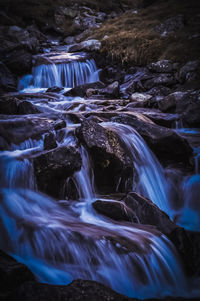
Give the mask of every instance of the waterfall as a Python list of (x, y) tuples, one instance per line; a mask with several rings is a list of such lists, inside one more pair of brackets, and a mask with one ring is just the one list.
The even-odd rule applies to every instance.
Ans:
[[(1, 165), (8, 168), (4, 179), (4, 172), (1, 178), (0, 229), (0, 245), (2, 249), (10, 254), (19, 261), (27, 265), (40, 282), (54, 284), (65, 285), (78, 278), (98, 281), (109, 286), (118, 292), (128, 296), (141, 298), (160, 297), (168, 295), (182, 296), (186, 294), (187, 288), (187, 283), (178, 258), (176, 251), (170, 241), (153, 228), (138, 225), (118, 224), (93, 212), (91, 204), (95, 194), (89, 157), (85, 149), (81, 148), (83, 159), (83, 165), (81, 171), (74, 176), (82, 198), (81, 202), (70, 203), (67, 207), (63, 206), (49, 197), (36, 191), (32, 164), (28, 159), (23, 159), (21, 153), (29, 151), (28, 146), (32, 148), (37, 147), (35, 143), (25, 143), (20, 145), (26, 149), (20, 151), (20, 156), (15, 156), (15, 150), (7, 152), (2, 152), (0, 157)], [(24, 178), (30, 179), (27, 183)]]
[(104, 127), (109, 128), (117, 132), (120, 138), (126, 145), (129, 150), (133, 160), (133, 164), (139, 177), (139, 183), (133, 183), (133, 190), (135, 190), (146, 197), (147, 197), (157, 205), (160, 209), (164, 211), (170, 215), (171, 212), (168, 199), (168, 193), (169, 189), (167, 181), (164, 175), (164, 171), (162, 167), (155, 156), (151, 151), (139, 133), (130, 126), (111, 122), (107, 123), (102, 124)]
[(18, 89), (21, 90), (35, 88), (47, 88), (55, 86), (62, 87), (70, 88), (87, 83), (97, 82), (99, 79), (98, 71), (94, 59), (88, 59), (85, 61), (73, 61), (68, 63), (50, 64), (44, 64), (34, 67), (32, 71), (32, 75), (27, 75), (22, 78), (19, 82)]

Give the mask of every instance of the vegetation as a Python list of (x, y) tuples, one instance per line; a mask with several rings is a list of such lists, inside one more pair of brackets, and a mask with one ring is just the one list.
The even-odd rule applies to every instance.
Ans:
[[(132, 62), (139, 65), (144, 64), (161, 59), (170, 59), (173, 61), (183, 63), (189, 60), (198, 59), (200, 56), (200, 36), (194, 39), (193, 36), (199, 33), (200, 23), (200, 16), (198, 15), (200, 10), (200, 2), (195, 0), (171, 0), (167, 1), (157, 1), (148, 7), (140, 9), (136, 12), (132, 10), (123, 14), (119, 17), (110, 20), (103, 24), (101, 28), (94, 30), (91, 36), (102, 41), (102, 51), (116, 59), (120, 59), (124, 63)], [(165, 36), (162, 36), (155, 31), (155, 27), (160, 24), (165, 20), (171, 17), (179, 15), (179, 14), (183, 15), (185, 24), (183, 29)]]

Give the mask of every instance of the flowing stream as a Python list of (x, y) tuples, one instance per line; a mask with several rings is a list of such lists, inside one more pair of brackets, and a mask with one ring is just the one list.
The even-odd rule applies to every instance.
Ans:
[[(61, 200), (57, 201), (39, 192), (35, 181), (32, 157), (43, 151), (43, 137), (39, 140), (27, 140), (18, 145), (12, 144), (9, 150), (0, 152), (0, 164), (1, 168), (0, 183), (1, 192), (0, 215), (0, 247), (19, 261), (27, 265), (40, 282), (54, 284), (65, 285), (78, 278), (98, 281), (125, 295), (143, 299), (148, 298), (169, 296), (191, 296), (190, 283), (185, 275), (178, 255), (174, 246), (166, 237), (153, 227), (128, 223), (116, 222), (99, 214), (93, 209), (92, 204), (98, 197), (95, 190), (95, 181), (90, 157), (86, 149), (81, 144), (82, 167), (80, 171), (75, 173), (72, 179), (77, 189), (80, 200), (72, 201)], [(104, 122), (102, 126), (117, 132), (131, 153), (133, 165), (138, 174), (139, 182), (133, 184), (133, 188), (143, 195), (148, 197), (161, 209), (170, 215), (169, 194), (169, 184), (165, 177), (163, 168), (138, 133), (130, 127), (118, 123)], [(19, 85), (21, 90), (32, 86), (46, 88), (54, 85), (68, 87), (97, 80), (97, 69), (93, 60), (84, 62), (75, 62), (64, 65), (41, 65), (33, 69), (33, 75), (22, 79)], [(187, 203), (189, 203), (194, 182), (187, 182), (184, 187)], [(66, 132), (65, 138), (59, 145), (68, 145), (74, 140), (70, 132)], [(63, 103), (68, 100), (62, 98), (57, 100), (56, 108), (57, 112), (63, 112)], [(71, 123), (72, 133), (77, 126)]]

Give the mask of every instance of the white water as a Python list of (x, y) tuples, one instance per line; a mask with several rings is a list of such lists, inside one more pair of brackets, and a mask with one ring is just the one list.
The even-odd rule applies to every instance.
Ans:
[(34, 67), (32, 71), (32, 75), (27, 75), (22, 78), (19, 82), (18, 89), (21, 91), (27, 92), (44, 91), (44, 87), (45, 89), (56, 86), (59, 87), (72, 88), (78, 85), (81, 85), (87, 83), (97, 82), (99, 79), (98, 71), (94, 59), (88, 59), (84, 62), (80, 61), (73, 61), (68, 63), (58, 64), (50, 64), (46, 65), (44, 64)]
[[(73, 176), (80, 199), (74, 202), (68, 202), (63, 200), (59, 203), (49, 197), (38, 192), (35, 182), (33, 165), (28, 156), (41, 150), (41, 142), (34, 142), (30, 141), (18, 146), (13, 145), (10, 150), (0, 154), (0, 164), (2, 172), (0, 179), (1, 195), (0, 210), (0, 247), (18, 260), (27, 265), (41, 282), (53, 284), (68, 284), (74, 279), (78, 278), (95, 280), (107, 285), (119, 292), (131, 297), (148, 298), (170, 296), (195, 296), (189, 282), (185, 276), (175, 249), (170, 241), (153, 228), (146, 226), (124, 223), (118, 223), (97, 214), (91, 206), (96, 197), (93, 174), (89, 156), (84, 148), (80, 147), (82, 158), (82, 169)], [(110, 128), (119, 134), (132, 155), (133, 164), (138, 174), (140, 181), (137, 185), (133, 184), (137, 191), (147, 196), (162, 209), (170, 213), (168, 202), (168, 185), (164, 176), (164, 171), (141, 137), (131, 127), (112, 123), (104, 123), (103, 126)], [(32, 86), (38, 89), (58, 85), (75, 85), (80, 82), (92, 81), (97, 74), (94, 65), (89, 68), (91, 72), (88, 73), (88, 67), (86, 63), (76, 65), (72, 64), (64, 67), (60, 65), (46, 65), (38, 66), (33, 72), (33, 77), (27, 77), (21, 81), (21, 89)], [(66, 145), (72, 142), (70, 135), (66, 135), (62, 143)], [(59, 100), (55, 107), (59, 113)], [(64, 109), (62, 101), (60, 101), (62, 110)], [(190, 189), (186, 187), (188, 194)]]
[(139, 182), (135, 184), (133, 181), (133, 189), (152, 200), (160, 209), (166, 212), (170, 217), (171, 211), (168, 198), (169, 185), (164, 175), (164, 171), (162, 167), (155, 156), (151, 151), (141, 136), (130, 126), (111, 122), (102, 124), (105, 127), (114, 130), (124, 142), (129, 150), (132, 157), (133, 162), (133, 166), (136, 170), (139, 178)]
[[(3, 153), (0, 158), (2, 166), (8, 167), (6, 176), (2, 182), (0, 212), (1, 217), (0, 244), (1, 248), (9, 253), (19, 261), (27, 265), (41, 282), (53, 284), (68, 284), (74, 279), (78, 278), (94, 280), (110, 286), (115, 290), (128, 296), (144, 298), (150, 297), (172, 295), (185, 295), (188, 287), (186, 280), (178, 259), (175, 249), (166, 237), (162, 236), (154, 230), (146, 227), (117, 224), (98, 215), (92, 208), (92, 201), (95, 197), (92, 172), (88, 155), (84, 148), (81, 149), (83, 162), (82, 169), (74, 176), (80, 193), (81, 201), (73, 203), (68, 208), (61, 206), (50, 198), (37, 192), (34, 184), (33, 165), (26, 159), (17, 162), (13, 157)], [(126, 238), (126, 242), (122, 241), (120, 237)], [(30, 180), (25, 181), (25, 177)]]

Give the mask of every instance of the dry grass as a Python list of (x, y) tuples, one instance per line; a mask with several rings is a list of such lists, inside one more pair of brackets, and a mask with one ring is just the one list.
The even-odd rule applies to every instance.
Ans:
[[(167, 1), (158, 1), (149, 7), (139, 10), (138, 15), (131, 12), (125, 13), (121, 16), (107, 22), (99, 29), (95, 30), (92, 34), (92, 36), (102, 41), (102, 52), (110, 55), (115, 59), (120, 59), (124, 63), (144, 64), (161, 59), (170, 59), (173, 61), (183, 63), (187, 61), (200, 58), (200, 39), (189, 39), (188, 37), (198, 32), (200, 27), (200, 16), (197, 15), (200, 13), (200, 1), (192, 0), (171, 0)], [(178, 15), (182, 13), (185, 17), (187, 22), (183, 30), (165, 37), (162, 37), (154, 31), (155, 26), (161, 23), (169, 17)], [(104, 40), (104, 35), (108, 35), (108, 39)]]

